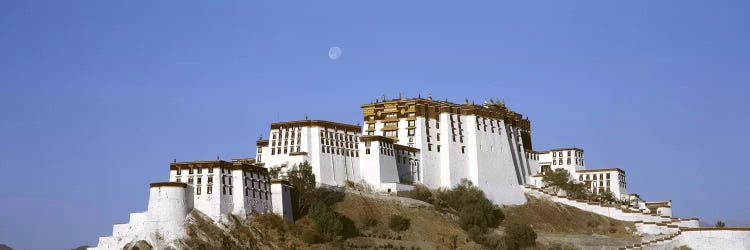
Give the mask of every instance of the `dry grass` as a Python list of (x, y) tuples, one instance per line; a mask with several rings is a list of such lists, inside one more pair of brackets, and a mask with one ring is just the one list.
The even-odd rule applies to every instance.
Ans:
[[(369, 247), (386, 246), (390, 243), (395, 249), (402, 247), (409, 249), (480, 249), (481, 247), (468, 239), (467, 235), (456, 223), (454, 217), (437, 212), (433, 207), (410, 207), (402, 206), (395, 202), (390, 201), (373, 199), (353, 193), (347, 193), (344, 201), (336, 204), (335, 210), (353, 220), (362, 236), (346, 240), (343, 244), (349, 246), (353, 244), (360, 247)], [(390, 215), (399, 215), (409, 219), (410, 223), (409, 229), (398, 233), (388, 228)]]
[(511, 223), (523, 223), (531, 225), (535, 231), (542, 232), (558, 233), (581, 234), (594, 234), (605, 235), (614, 238), (628, 238), (633, 237), (631, 231), (635, 230), (634, 224), (630, 222), (626, 222), (613, 219), (550, 201), (532, 197), (528, 197), (528, 201), (525, 205), (507, 207), (503, 209), (506, 218), (502, 225), (508, 225)]

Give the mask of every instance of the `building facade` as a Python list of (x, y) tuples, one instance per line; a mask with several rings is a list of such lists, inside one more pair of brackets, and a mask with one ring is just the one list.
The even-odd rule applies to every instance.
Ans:
[(413, 169), (412, 177), (401, 182), (421, 183), (431, 188), (445, 187), (449, 188), (467, 179), (485, 191), (489, 198), (500, 204), (520, 204), (525, 202), (522, 186), (526, 184), (534, 166), (527, 160), (526, 149), (531, 149), (530, 121), (507, 108), (504, 103), (493, 101), (478, 105), (468, 103), (458, 104), (446, 101), (436, 101), (431, 98), (389, 99), (384, 99), (362, 106), (364, 118), (363, 135), (384, 137), (392, 139), (394, 144), (413, 148), (418, 167)]
[(626, 199), (628, 196), (626, 179), (625, 178), (625, 173), (622, 169), (616, 168), (609, 168), (605, 169), (577, 170), (577, 180), (582, 183), (584, 183), (588, 190), (595, 194), (599, 194), (605, 192), (613, 192), (615, 199)]
[(567, 170), (570, 174), (572, 178), (577, 178), (576, 171), (585, 169), (584, 153), (583, 149), (577, 148), (557, 148), (544, 151), (537, 152), (539, 156), (538, 159), (538, 164), (542, 173), (546, 173), (546, 172), (561, 168)]
[(344, 186), (348, 180), (353, 181), (361, 178), (359, 171), (360, 155), (358, 148), (359, 137), (361, 136), (361, 126), (318, 120), (300, 120), (272, 123), (268, 140), (258, 140), (256, 144), (257, 149), (256, 162), (268, 169), (277, 168), (281, 170), (282, 175), (293, 166), (308, 161), (313, 168), (317, 183), (329, 186)]

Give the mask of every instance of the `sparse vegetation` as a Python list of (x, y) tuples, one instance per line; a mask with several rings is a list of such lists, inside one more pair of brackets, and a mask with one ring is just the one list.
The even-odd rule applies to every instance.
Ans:
[(727, 226), (726, 225), (723, 221), (717, 221), (715, 225), (715, 227), (719, 228), (723, 228)]
[(410, 225), (410, 221), (409, 219), (399, 215), (391, 215), (389, 219), (389, 228), (394, 231), (399, 232), (409, 229)]
[(684, 245), (677, 247), (673, 248), (673, 250), (691, 250), (693, 249), (685, 245)]

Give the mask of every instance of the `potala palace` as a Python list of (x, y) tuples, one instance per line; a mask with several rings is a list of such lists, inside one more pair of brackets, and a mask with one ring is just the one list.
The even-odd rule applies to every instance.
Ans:
[[(540, 197), (620, 220), (635, 222), (639, 234), (660, 236), (626, 248), (668, 249), (685, 244), (695, 249), (750, 249), (750, 230), (727, 228), (699, 228), (698, 218), (678, 218), (673, 216), (671, 201), (643, 201), (638, 194), (628, 192), (625, 171), (619, 168), (587, 168), (583, 149), (573, 147), (539, 150), (532, 148), (531, 122), (522, 115), (511, 110), (502, 101), (490, 100), (477, 105), (465, 100), (462, 104), (427, 97), (387, 99), (383, 98), (363, 105), (363, 126), (318, 120), (301, 120), (270, 123), (270, 133), (267, 139), (259, 138), (254, 158), (176, 162), (169, 163), (169, 181), (151, 184), (147, 212), (131, 213), (129, 223), (114, 225), (112, 236), (100, 237), (97, 249), (121, 249), (127, 243), (138, 240), (171, 242), (183, 236), (187, 216), (194, 208), (217, 221), (230, 214), (249, 216), (253, 213), (276, 213), (289, 220), (293, 220), (291, 196), (294, 187), (284, 180), (284, 173), (295, 165), (305, 162), (310, 163), (319, 186), (342, 187), (352, 182), (369, 186), (373, 191), (387, 195), (410, 190), (418, 183), (430, 188), (451, 187), (466, 178), (483, 190), (498, 205), (514, 205), (526, 203), (526, 195)], [(617, 198), (631, 200), (632, 206), (607, 205), (568, 198), (545, 188), (542, 175), (560, 168), (567, 169), (573, 180), (584, 183), (592, 193), (611, 191)], [(271, 178), (270, 170), (279, 170), (279, 179)]]

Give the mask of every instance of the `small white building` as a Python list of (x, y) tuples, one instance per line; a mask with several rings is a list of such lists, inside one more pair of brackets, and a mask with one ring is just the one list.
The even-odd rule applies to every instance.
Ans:
[(622, 169), (616, 168), (608, 168), (606, 169), (594, 169), (578, 170), (576, 179), (580, 182), (586, 184), (586, 186), (591, 192), (596, 194), (608, 191), (613, 193), (616, 199), (624, 199), (628, 198), (627, 185), (625, 177), (625, 173)]
[(570, 173), (572, 179), (577, 177), (576, 172), (585, 169), (584, 153), (583, 149), (573, 147), (571, 148), (556, 148), (545, 151), (535, 152), (539, 155), (537, 161), (540, 168), (540, 172), (543, 174), (549, 171), (553, 171), (560, 168), (565, 169)]

